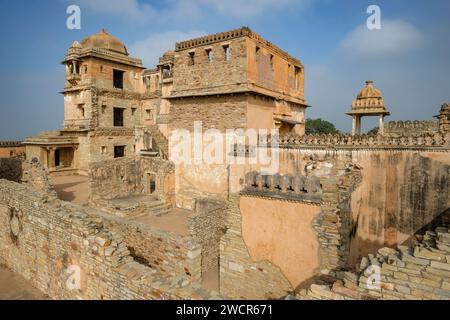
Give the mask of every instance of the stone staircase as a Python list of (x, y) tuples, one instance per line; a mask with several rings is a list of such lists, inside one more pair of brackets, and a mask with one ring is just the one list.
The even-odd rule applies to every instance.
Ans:
[(159, 216), (166, 214), (170, 211), (172, 207), (171, 204), (161, 200), (158, 200), (151, 203), (147, 204), (146, 205), (147, 213), (151, 213), (152, 215)]
[(150, 131), (153, 141), (156, 145), (154, 148), (159, 154), (163, 159), (168, 159), (169, 153), (169, 143), (167, 138), (162, 134), (157, 125), (152, 125), (147, 127)]

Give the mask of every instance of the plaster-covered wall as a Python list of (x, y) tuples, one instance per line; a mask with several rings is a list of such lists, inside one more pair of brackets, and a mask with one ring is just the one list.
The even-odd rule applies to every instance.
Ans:
[(321, 210), (320, 206), (303, 203), (261, 198), (247, 197), (243, 196), (240, 200), (240, 209), (242, 217), (242, 235), (253, 261), (268, 260), (279, 267), (294, 288), (315, 275), (319, 267), (319, 244), (317, 236), (312, 226), (312, 221)]

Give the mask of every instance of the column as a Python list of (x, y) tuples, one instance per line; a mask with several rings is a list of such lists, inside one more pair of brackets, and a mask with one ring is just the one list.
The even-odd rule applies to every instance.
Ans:
[(379, 134), (383, 135), (384, 133), (384, 115), (380, 115), (379, 120)]
[(354, 114), (352, 117), (352, 135), (355, 135), (356, 133), (356, 117)]
[(357, 115), (359, 116), (356, 116), (356, 134), (359, 135), (361, 134), (361, 116)]
[(54, 170), (56, 169), (55, 164), (55, 148), (51, 147), (49, 149), (49, 157), (48, 164), (49, 170)]

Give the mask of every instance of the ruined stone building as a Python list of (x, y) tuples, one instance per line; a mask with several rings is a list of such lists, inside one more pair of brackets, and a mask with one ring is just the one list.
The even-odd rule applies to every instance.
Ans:
[[(237, 299), (279, 299), (290, 295), (300, 299), (450, 299), (450, 265), (450, 126), (449, 105), (444, 103), (435, 121), (403, 121), (384, 124), (384, 116), (389, 115), (380, 92), (369, 81), (352, 104), (353, 134), (305, 135), (304, 65), (246, 27), (177, 43), (160, 58), (155, 69), (145, 69), (139, 59), (130, 57), (124, 44), (104, 30), (72, 45), (65, 56), (64, 121), (62, 130), (43, 133), (25, 140), (27, 161), (4, 159), (0, 163), (0, 262), (31, 281), (40, 290), (57, 299), (205, 299), (219, 296)], [(257, 141), (226, 142), (222, 146), (236, 162), (178, 162), (172, 159), (170, 140), (172, 134), (181, 130), (195, 135), (194, 123), (201, 121), (203, 129), (214, 129), (222, 135), (229, 129), (279, 129), (279, 135), (260, 130)], [(360, 118), (367, 115), (380, 116), (380, 130), (378, 135), (360, 134)], [(77, 204), (73, 178), (84, 179), (81, 192), (87, 193), (87, 201)], [(377, 289), (367, 286), (373, 267), (381, 268), (381, 286)], [(71, 270), (77, 270), (80, 275), (76, 288), (66, 286)], [(269, 163), (257, 162), (261, 153), (267, 156)], [(207, 145), (200, 145), (200, 155), (209, 152)]]
[(62, 130), (42, 133), (38, 136), (25, 139), (28, 157), (36, 157), (52, 171), (70, 171), (86, 175), (90, 163), (126, 156), (139, 155), (143, 152), (154, 151), (155, 145), (165, 146), (170, 130), (181, 128), (193, 129), (193, 121), (202, 121), (205, 128), (227, 129), (232, 128), (279, 128), (281, 132), (304, 133), (304, 113), (307, 106), (304, 99), (304, 68), (300, 62), (247, 28), (243, 28), (177, 43), (174, 51), (165, 52), (155, 69), (145, 69), (140, 59), (130, 57), (124, 44), (104, 30), (81, 41), (72, 43), (62, 63), (66, 66), (66, 79), (64, 89), (64, 121)]

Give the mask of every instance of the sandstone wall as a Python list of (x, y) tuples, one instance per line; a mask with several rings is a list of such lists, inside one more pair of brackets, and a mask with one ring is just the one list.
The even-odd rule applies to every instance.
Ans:
[(300, 291), (297, 296), (300, 299), (325, 299), (342, 300), (365, 299), (400, 300), (419, 300), (423, 299), (442, 300), (450, 300), (450, 235), (448, 227), (442, 228), (437, 228), (435, 232), (429, 231), (423, 236), (418, 236), (418, 241), (413, 247), (401, 246), (395, 249), (389, 248), (379, 249), (377, 253), (371, 254), (367, 257), (363, 257), (358, 267), (360, 271), (355, 273), (349, 272), (343, 272), (342, 279), (331, 284), (314, 284), (308, 289)]
[(173, 171), (173, 167), (170, 162), (157, 158), (129, 157), (131, 158), (119, 158), (95, 163), (90, 166), (89, 182), (91, 202), (101, 198), (110, 199), (132, 195), (138, 195), (147, 193), (146, 185), (147, 183), (145, 175), (153, 172), (156, 176), (156, 189), (155, 194), (161, 199), (170, 200), (173, 195), (173, 181), (169, 178)]
[(186, 129), (190, 131), (194, 131), (194, 121), (201, 121), (204, 130), (214, 128), (223, 131), (227, 129), (242, 128), (247, 128), (247, 122), (246, 114), (247, 110), (247, 97), (244, 95), (236, 95), (232, 96), (210, 96), (181, 99), (172, 99), (171, 102), (169, 118), (169, 130), (180, 129)]
[[(196, 45), (190, 46), (186, 49), (182, 48), (176, 51), (173, 73), (173, 90), (172, 95), (189, 95), (195, 93), (220, 93), (245, 89), (247, 84), (247, 56), (246, 41), (245, 37), (230, 39), (224, 37), (223, 41), (205, 45), (200, 42)], [(229, 49), (229, 60), (226, 61), (224, 45), (227, 45)], [(208, 60), (207, 50), (211, 50), (212, 60)], [(190, 54), (194, 55), (192, 64)]]
[(118, 217), (99, 213), (105, 226), (110, 230), (117, 233), (126, 245), (134, 259), (140, 263), (158, 271), (159, 273), (176, 277), (181, 277), (193, 282), (199, 282), (201, 278), (202, 249), (192, 237), (179, 235), (171, 232), (163, 231), (154, 228), (149, 225)]
[(209, 199), (196, 199), (194, 213), (189, 216), (189, 230), (192, 237), (199, 246), (201, 251), (201, 270), (202, 274), (212, 269), (219, 267), (220, 251), (220, 240), (226, 229), (225, 225), (226, 217), (226, 212), (225, 203), (221, 201), (216, 201)]
[[(208, 292), (190, 284), (185, 277), (165, 276), (156, 270), (134, 261), (120, 235), (107, 229), (99, 217), (91, 217), (80, 207), (55, 199), (49, 201), (47, 194), (27, 186), (0, 179), (0, 262), (23, 276), (43, 292), (56, 299), (149, 299), (208, 298)], [(74, 275), (79, 273), (81, 278), (80, 287), (74, 287)]]

